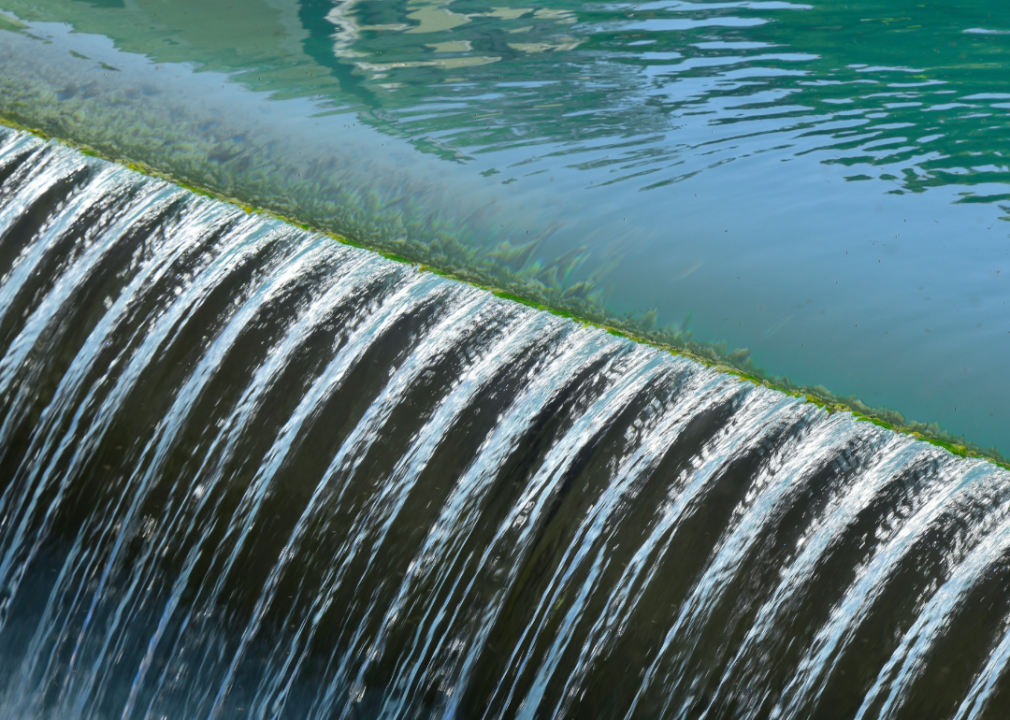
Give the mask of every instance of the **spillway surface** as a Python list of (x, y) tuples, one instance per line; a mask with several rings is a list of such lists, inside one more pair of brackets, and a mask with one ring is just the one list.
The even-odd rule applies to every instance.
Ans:
[(1010, 474), (988, 463), (956, 459), (943, 450), (670, 355), (206, 198), (19, 133), (0, 131), (0, 714), (6, 718), (170, 718), (571, 717), (840, 718), (1005, 717), (1010, 707), (1004, 670), (1010, 653)]

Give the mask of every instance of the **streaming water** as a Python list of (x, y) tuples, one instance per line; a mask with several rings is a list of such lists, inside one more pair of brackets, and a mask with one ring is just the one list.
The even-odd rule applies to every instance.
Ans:
[(1010, 455), (1010, 387), (1004, 367), (1010, 343), (1009, 171), (1006, 156), (1010, 11), (991, 0), (718, 1), (492, 3), (468, 0), (0, 0), (0, 115), (302, 222), (595, 319), (604, 315), (666, 340), (724, 343), (771, 374), (892, 409)]
[(1005, 717), (1010, 707), (1006, 669), (1010, 651), (1010, 473), (986, 462), (958, 459), (938, 448), (670, 355), (207, 198), (23, 134), (3, 130), (0, 144), (0, 715), (11, 720), (146, 718), (564, 717), (848, 718)]

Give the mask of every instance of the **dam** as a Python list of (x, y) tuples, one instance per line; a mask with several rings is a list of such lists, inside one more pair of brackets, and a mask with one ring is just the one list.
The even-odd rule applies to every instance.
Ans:
[(0, 707), (8, 718), (655, 717), (1000, 717), (1006, 709), (1010, 473), (989, 462), (952, 456), (946, 450), (703, 365), (193, 193), (20, 132), (0, 134)]
[(241, 7), (203, 0), (0, 0), (0, 716), (14, 720), (436, 718), (1005, 718), (1010, 710), (1010, 479), (1005, 361), (1010, 340), (1005, 66), (1010, 17), (988, 4), (709, 2), (490, 4), (477, 0), (249, 0)]

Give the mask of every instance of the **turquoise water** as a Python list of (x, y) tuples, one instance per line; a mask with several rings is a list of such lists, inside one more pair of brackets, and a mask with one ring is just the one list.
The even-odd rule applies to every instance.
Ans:
[(554, 298), (606, 306), (611, 313), (632, 313), (640, 323), (751, 351), (756, 363), (771, 373), (891, 408), (1009, 452), (1005, 359), (1010, 355), (1010, 262), (1006, 68), (1010, 13), (991, 3), (852, 2), (841, 6), (772, 2), (491, 5), (477, 2), (173, 2), (0, 0), (0, 114), (171, 172), (184, 179), (384, 247), (428, 255), (440, 264), (508, 275)]

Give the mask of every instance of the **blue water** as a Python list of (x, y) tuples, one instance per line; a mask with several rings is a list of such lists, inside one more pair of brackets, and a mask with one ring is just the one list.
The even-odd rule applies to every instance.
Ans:
[(1010, 12), (990, 3), (859, 2), (846, 4), (765, 2), (493, 5), (477, 2), (113, 2), (0, 0), (0, 112), (5, 116), (356, 239), (490, 277), (503, 272), (558, 299), (585, 301), (641, 323), (750, 351), (757, 365), (776, 375), (891, 408), (1008, 453), (1007, 381), (1002, 367), (1010, 349), (1007, 132), (1010, 95), (1004, 87)]

